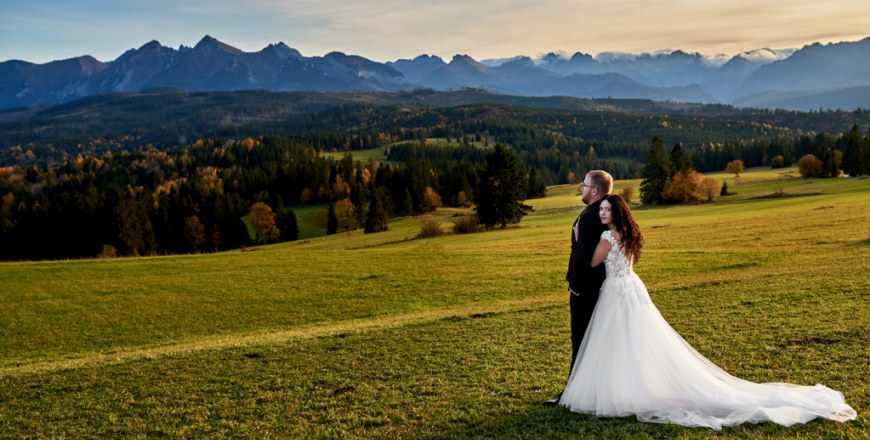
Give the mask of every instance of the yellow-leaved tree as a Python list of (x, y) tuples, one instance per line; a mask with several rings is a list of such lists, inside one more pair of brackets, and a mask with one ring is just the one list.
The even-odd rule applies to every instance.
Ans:
[(253, 234), (252, 241), (257, 244), (267, 243), (266, 242), (278, 240), (280, 237), (280, 231), (277, 226), (275, 214), (269, 205), (261, 202), (257, 202), (251, 206), (248, 214), (248, 218)]

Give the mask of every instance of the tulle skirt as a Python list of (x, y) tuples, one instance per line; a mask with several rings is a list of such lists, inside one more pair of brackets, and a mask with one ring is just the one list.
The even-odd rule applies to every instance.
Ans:
[(731, 376), (694, 350), (665, 320), (652, 302), (642, 281), (632, 272), (629, 276), (606, 278), (560, 403), (572, 411), (608, 417), (636, 416), (640, 421), (719, 429), (744, 423), (770, 421), (787, 426), (821, 417), (839, 421), (856, 419), (855, 410), (845, 403), (842, 393), (821, 385), (801, 386), (784, 383), (754, 383)]

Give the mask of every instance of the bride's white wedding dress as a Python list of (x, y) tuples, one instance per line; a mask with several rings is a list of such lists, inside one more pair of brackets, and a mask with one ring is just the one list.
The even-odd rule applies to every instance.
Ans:
[(768, 420), (787, 426), (821, 417), (843, 422), (857, 418), (855, 410), (845, 403), (842, 393), (821, 385), (801, 386), (784, 383), (754, 383), (729, 375), (693, 349), (665, 320), (652, 302), (645, 286), (633, 270), (610, 231), (605, 231), (601, 236), (613, 245), (605, 259), (607, 277), (602, 286), (600, 296), (577, 356), (575, 364), (559, 403), (572, 411), (608, 417), (636, 416), (640, 421), (719, 429), (748, 422), (758, 423)]

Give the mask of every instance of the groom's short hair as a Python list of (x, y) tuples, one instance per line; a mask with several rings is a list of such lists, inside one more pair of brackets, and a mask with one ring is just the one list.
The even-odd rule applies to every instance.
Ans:
[(592, 186), (596, 187), (604, 194), (609, 194), (612, 192), (613, 182), (613, 178), (608, 172), (601, 170), (588, 171), (587, 175), (590, 179)]

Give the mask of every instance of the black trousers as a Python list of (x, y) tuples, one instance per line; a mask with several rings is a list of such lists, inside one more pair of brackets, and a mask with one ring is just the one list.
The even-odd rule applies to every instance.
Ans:
[(569, 292), (570, 298), (571, 333), (572, 347), (572, 351), (571, 366), (569, 370), (569, 375), (573, 368), (577, 355), (585, 334), (599, 296), (599, 292), (591, 293), (582, 292), (579, 296)]

